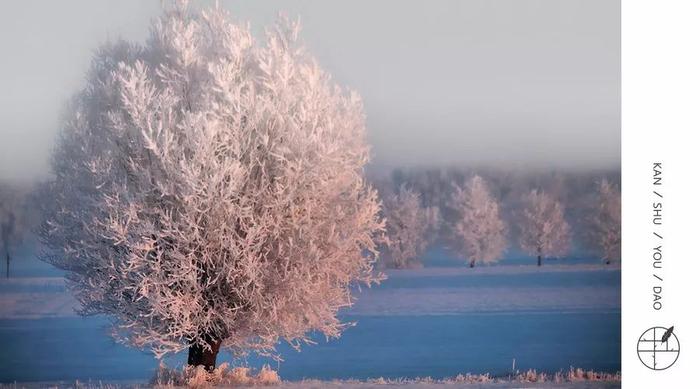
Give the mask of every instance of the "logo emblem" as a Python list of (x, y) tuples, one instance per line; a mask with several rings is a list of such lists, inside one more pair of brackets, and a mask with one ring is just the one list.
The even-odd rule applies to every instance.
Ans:
[(678, 358), (680, 350), (680, 346), (677, 336), (673, 333), (674, 327), (669, 328), (661, 327), (653, 327), (647, 330), (640, 336), (637, 346), (637, 351), (640, 361), (648, 368), (654, 370), (664, 370), (672, 366)]

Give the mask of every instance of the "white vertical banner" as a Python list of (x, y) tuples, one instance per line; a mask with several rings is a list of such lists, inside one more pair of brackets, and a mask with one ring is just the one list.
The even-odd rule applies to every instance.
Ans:
[(700, 237), (700, 146), (700, 1), (680, 1), (622, 0), (622, 163), (623, 247), (622, 270), (622, 388), (684, 388), (697, 387), (697, 375), (700, 370)]

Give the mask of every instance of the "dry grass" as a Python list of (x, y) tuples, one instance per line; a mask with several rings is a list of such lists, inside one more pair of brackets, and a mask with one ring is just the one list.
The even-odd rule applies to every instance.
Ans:
[(568, 381), (613, 381), (617, 382), (621, 380), (620, 372), (613, 374), (609, 373), (605, 373), (590, 371), (585, 371), (579, 368), (574, 369), (573, 366), (568, 373), (567, 376)]
[(494, 377), (489, 374), (460, 374), (454, 377), (439, 379), (428, 377), (391, 379), (382, 377), (378, 378), (363, 380), (342, 380), (322, 381), (313, 379), (296, 382), (302, 387), (309, 386), (320, 387), (324, 383), (333, 383), (335, 388), (341, 385), (356, 385), (363, 384), (395, 386), (403, 385), (420, 384), (420, 383), (441, 385), (464, 384), (474, 384), (505, 383), (511, 382), (524, 383), (561, 383), (585, 381), (612, 382), (621, 382), (621, 377), (619, 372), (614, 374), (591, 371), (571, 367), (568, 372), (561, 371), (554, 374), (548, 374), (531, 369), (524, 372), (518, 372), (511, 376), (505, 377)]
[(180, 370), (167, 368), (165, 365), (161, 364), (154, 378), (151, 382), (152, 386), (160, 388), (170, 388), (179, 387), (200, 388), (220, 386), (259, 386), (274, 385), (280, 383), (281, 381), (277, 373), (266, 365), (261, 368), (256, 374), (252, 374), (252, 369), (245, 367), (237, 367), (230, 369), (227, 363), (223, 363), (209, 373), (201, 366), (194, 367), (190, 366), (185, 366)]
[(619, 372), (613, 374), (613, 373), (596, 372), (591, 370), (586, 370), (579, 368), (573, 368), (572, 366), (568, 372), (561, 371), (551, 375), (543, 373), (539, 373), (535, 370), (531, 369), (524, 372), (519, 372), (513, 376), (513, 381), (537, 383), (542, 382), (551, 382), (560, 383), (569, 382), (590, 381), (613, 382), (621, 382), (621, 376)]
[(340, 388), (346, 385), (353, 387), (393, 386), (423, 384), (445, 385), (462, 384), (521, 383), (525, 384), (550, 383), (564, 384), (568, 382), (594, 381), (599, 382), (621, 382), (620, 372), (613, 374), (575, 368), (553, 374), (542, 373), (532, 369), (505, 377), (493, 377), (488, 374), (460, 374), (454, 377), (439, 379), (428, 377), (390, 379), (381, 377), (372, 379), (360, 380), (355, 379), (326, 381), (311, 379), (294, 382), (282, 382), (276, 371), (265, 366), (255, 374), (251, 368), (243, 367), (229, 368), (228, 363), (223, 363), (212, 372), (206, 372), (201, 366), (196, 368), (187, 366), (180, 369), (171, 369), (162, 364), (149, 384), (136, 384), (91, 382), (85, 383), (76, 381), (72, 383), (67, 382), (49, 385), (35, 384), (0, 384), (0, 389), (10, 389), (47, 387), (59, 389), (67, 388), (86, 389), (94, 389), (145, 388), (149, 387), (166, 388), (183, 388), (274, 386), (282, 384), (303, 388), (308, 387), (318, 387)]

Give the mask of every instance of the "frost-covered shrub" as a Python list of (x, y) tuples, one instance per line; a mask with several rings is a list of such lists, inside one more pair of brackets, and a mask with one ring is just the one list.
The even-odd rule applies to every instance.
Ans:
[(52, 201), (47, 205), (41, 237), (49, 249), (43, 259), (67, 271), (69, 282), (84, 314), (110, 314), (114, 319), (116, 337), (138, 348), (150, 348), (158, 357), (190, 347), (190, 363), (213, 367), (219, 346), (240, 354), (250, 350), (270, 354), (280, 338), (296, 346), (308, 340), (306, 334), (313, 329), (333, 338), (345, 327), (336, 316), (340, 308), (352, 305), (351, 284), (375, 282), (375, 235), (383, 229), (377, 196), (362, 177), (369, 153), (361, 97), (334, 84), (298, 41), (299, 24), (282, 21), (268, 30), (263, 44), (255, 41), (247, 24), (234, 24), (220, 8), (195, 13), (179, 5), (157, 20), (145, 45), (123, 42), (104, 45), (96, 52), (85, 88), (75, 97), (53, 157), (54, 179), (47, 188)]

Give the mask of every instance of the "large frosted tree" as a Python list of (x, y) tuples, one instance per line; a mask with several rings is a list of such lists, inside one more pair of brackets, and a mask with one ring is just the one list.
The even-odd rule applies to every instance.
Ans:
[(570, 226), (565, 219), (562, 205), (545, 192), (533, 189), (525, 198), (525, 205), (520, 220), (520, 245), (523, 250), (533, 256), (537, 256), (537, 265), (541, 266), (543, 258), (564, 256), (569, 252), (571, 240)]
[(452, 231), (452, 243), (456, 252), (468, 260), (470, 267), (474, 267), (477, 262), (484, 263), (492, 263), (498, 261), (502, 256), (507, 246), (506, 235), (506, 226), (501, 217), (498, 203), (491, 194), (484, 180), (480, 176), (476, 175), (469, 180), (466, 186), (456, 188), (452, 196), (451, 205), (456, 218)]
[(85, 87), (72, 102), (72, 111), (62, 130), (53, 159), (54, 179), (48, 189), (54, 200), (47, 208), (41, 236), (50, 250), (43, 259), (67, 271), (70, 287), (80, 304), (82, 314), (108, 314), (114, 318), (114, 336), (134, 346), (151, 349), (157, 357), (189, 348), (188, 364), (213, 368), (220, 347), (236, 353), (274, 353), (276, 343), (283, 339), (296, 346), (306, 342), (310, 330), (337, 337), (345, 326), (337, 317), (338, 309), (352, 305), (351, 285), (374, 283), (378, 278), (373, 268), (376, 257), (375, 237), (383, 228), (377, 195), (363, 179), (363, 168), (368, 160), (365, 121), (360, 97), (337, 86), (298, 42), (299, 25), (282, 21), (267, 31), (263, 43), (256, 42), (246, 24), (233, 24), (223, 10), (191, 11), (182, 6), (169, 10), (153, 24), (150, 39), (143, 45), (124, 42), (104, 45), (97, 50)]
[(612, 262), (619, 262), (621, 258), (621, 204), (620, 191), (611, 183), (607, 180), (603, 178), (598, 185), (598, 194), (594, 208), (593, 217), (593, 241), (602, 259), (608, 264)]
[(384, 200), (384, 212), (386, 219), (386, 232), (388, 240), (388, 246), (389, 262), (392, 267), (399, 268), (406, 268), (418, 263), (418, 258), (424, 251), (427, 243), (426, 236), (428, 225), (425, 212), (421, 205), (419, 194), (403, 186), (397, 192)]

